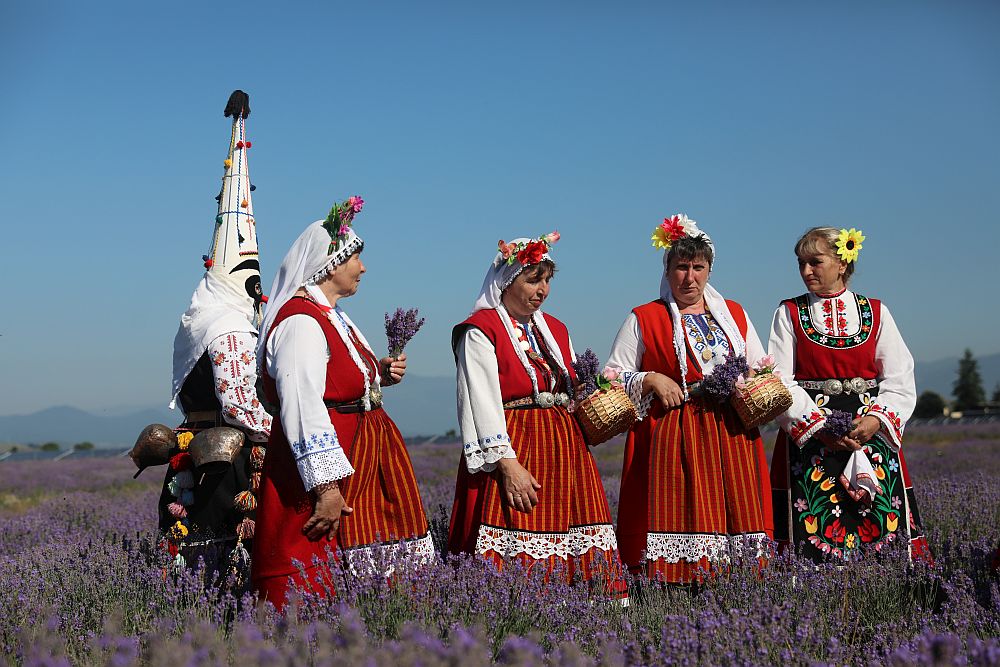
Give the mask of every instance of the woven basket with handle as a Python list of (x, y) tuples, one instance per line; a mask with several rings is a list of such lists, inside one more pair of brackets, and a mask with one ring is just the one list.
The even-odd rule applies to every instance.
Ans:
[(742, 389), (737, 387), (730, 398), (730, 403), (737, 412), (747, 429), (757, 427), (770, 421), (788, 409), (792, 404), (792, 398), (790, 393), (781, 381), (779, 377), (771, 373), (765, 373), (746, 380), (745, 385)]
[(638, 418), (634, 405), (622, 387), (615, 387), (605, 391), (597, 390), (578, 404), (575, 413), (586, 441), (591, 446), (596, 446), (631, 428)]

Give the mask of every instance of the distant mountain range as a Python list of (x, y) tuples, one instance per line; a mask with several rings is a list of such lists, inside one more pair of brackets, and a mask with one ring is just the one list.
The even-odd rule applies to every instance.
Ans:
[[(66, 447), (87, 440), (98, 446), (129, 447), (143, 427), (151, 423), (162, 423), (173, 426), (181, 421), (181, 412), (155, 407), (122, 413), (110, 408), (105, 415), (95, 415), (69, 406), (51, 407), (29, 415), (0, 416), (0, 442), (33, 443), (57, 442)], [(400, 385), (385, 389), (385, 406), (403, 434), (408, 436), (442, 434), (449, 430), (458, 428), (455, 401), (455, 382), (453, 377), (411, 376)], [(929, 362), (916, 362), (917, 393), (930, 390), (950, 399), (953, 384), (957, 375), (958, 357)], [(977, 358), (980, 373), (988, 398), (1000, 379), (1000, 354)]]

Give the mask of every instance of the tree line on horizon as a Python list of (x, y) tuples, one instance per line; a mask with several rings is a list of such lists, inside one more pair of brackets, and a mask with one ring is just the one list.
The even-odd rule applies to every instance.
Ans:
[(970, 348), (966, 348), (957, 368), (957, 376), (953, 384), (952, 395), (954, 399), (950, 402), (936, 392), (928, 390), (921, 393), (917, 400), (913, 414), (913, 418), (933, 418), (956, 412), (964, 413), (994, 410), (1000, 410), (1000, 381), (994, 388), (989, 401), (987, 399), (977, 361)]

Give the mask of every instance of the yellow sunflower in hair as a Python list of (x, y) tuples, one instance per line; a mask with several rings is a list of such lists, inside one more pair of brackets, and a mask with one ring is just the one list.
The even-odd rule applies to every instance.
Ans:
[(854, 228), (849, 229), (841, 229), (836, 242), (837, 253), (842, 260), (849, 263), (856, 261), (863, 242), (866, 238), (861, 231)]

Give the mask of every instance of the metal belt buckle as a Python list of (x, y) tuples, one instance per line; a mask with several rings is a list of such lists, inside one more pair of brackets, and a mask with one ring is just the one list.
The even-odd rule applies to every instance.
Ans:
[(373, 409), (381, 406), (382, 402), (382, 397), (383, 395), (381, 389), (373, 387), (369, 391), (369, 397), (370, 403)]
[(555, 404), (555, 395), (550, 392), (539, 392), (537, 402), (540, 407), (545, 408), (552, 408)]
[(823, 384), (823, 389), (824, 393), (831, 396), (840, 395), (844, 390), (844, 383), (837, 379), (828, 379)]
[(859, 395), (863, 393), (868, 389), (868, 385), (867, 381), (860, 377), (856, 377), (849, 380), (845, 381), (845, 389), (848, 389)]

